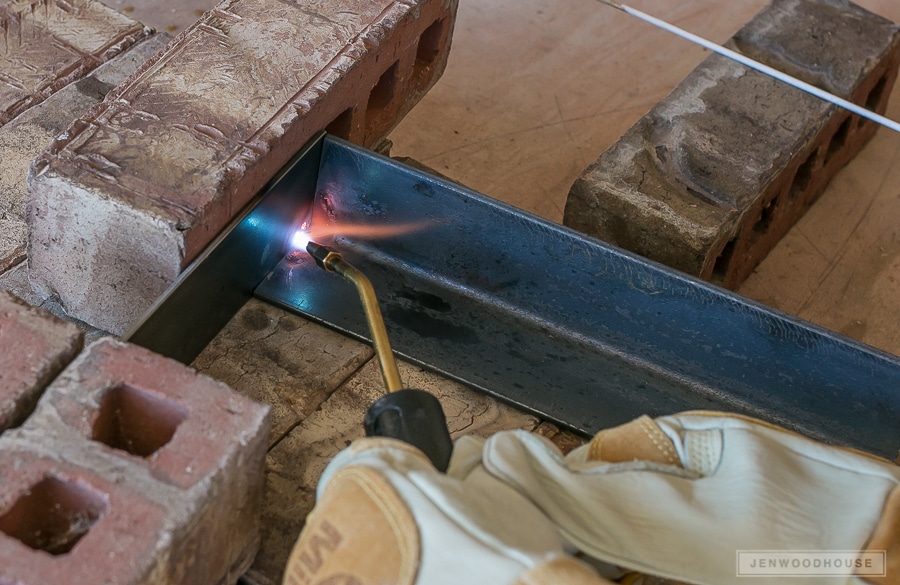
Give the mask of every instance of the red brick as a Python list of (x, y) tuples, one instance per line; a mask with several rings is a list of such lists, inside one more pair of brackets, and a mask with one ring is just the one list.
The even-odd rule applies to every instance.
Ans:
[[(94, 439), (120, 447), (98, 446), (152, 467), (154, 475), (184, 489), (218, 471), (241, 443), (252, 442), (254, 437), (263, 431), (268, 409), (235, 392), (225, 385), (177, 362), (155, 354), (143, 348), (106, 338), (91, 345), (50, 387), (44, 402), (60, 420), (86, 439)], [(117, 432), (133, 430), (134, 436), (122, 437)], [(123, 454), (122, 450), (131, 450), (136, 454)]]
[(338, 2), (258, 0), (226, 0), (177, 37), (164, 52), (148, 62), (101, 105), (72, 126), (67, 134), (36, 161), (29, 185), (28, 220), (30, 231), (28, 251), (32, 282), (46, 294), (56, 293), (72, 315), (112, 333), (122, 334), (179, 273), (316, 131), (323, 129), (370, 146), (388, 132), (440, 76), (446, 63), (457, 0), (342, 0)]
[(19, 425), (31, 411), (44, 389), (81, 349), (83, 341), (83, 334), (75, 325), (61, 321), (45, 310), (32, 307), (6, 291), (0, 290), (0, 433), (13, 426)]
[[(262, 502), (263, 474), (269, 427), (269, 408), (255, 403), (225, 386), (183, 365), (136, 346), (106, 338), (93, 343), (50, 385), (31, 418), (10, 436), (38, 451), (57, 453), (58, 457), (138, 494), (168, 511), (158, 532), (164, 535), (168, 544), (154, 552), (154, 577), (167, 584), (232, 583), (250, 565), (259, 545), (259, 516)], [(115, 582), (142, 583), (146, 582), (124, 580)], [(7, 455), (0, 448), (0, 459)]]
[[(96, 473), (53, 456), (41, 454), (4, 436), (0, 441), (0, 583), (20, 585), (50, 585), (104, 583), (130, 584), (149, 583), (159, 555), (168, 545), (164, 528), (168, 511), (160, 505), (142, 496), (140, 492), (102, 477)], [(43, 532), (44, 538), (36, 539), (37, 528)], [(74, 546), (66, 553), (61, 552), (74, 542)], [(60, 516), (60, 508), (69, 514)]]
[(0, 95), (0, 126), (31, 106), (41, 102), (54, 92), (85, 75), (99, 65), (126, 49), (139, 39), (149, 34), (150, 30), (139, 23), (97, 2), (90, 0), (32, 0), (12, 2), (0, 6)]
[[(832, 177), (857, 154), (878, 128), (876, 124), (719, 55), (710, 55), (670, 94), (642, 118), (582, 173), (572, 186), (565, 209), (565, 225), (693, 275), (732, 289), (738, 286), (822, 193)], [(893, 23), (850, 2), (823, 0), (773, 0), (729, 41), (730, 46), (755, 59), (872, 110), (884, 113), (900, 64), (900, 29)]]

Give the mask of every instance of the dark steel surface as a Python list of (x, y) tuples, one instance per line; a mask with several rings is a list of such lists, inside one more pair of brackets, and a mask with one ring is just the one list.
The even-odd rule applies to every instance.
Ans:
[[(833, 444), (853, 446), (894, 460), (900, 447), (900, 362), (897, 358), (604, 244), (461, 187), (327, 136), (321, 153), (316, 202), (329, 221), (380, 226), (428, 223), (418, 231), (372, 240), (346, 236), (327, 242), (370, 278), (377, 292), (394, 348), (406, 358), (585, 434), (643, 414), (660, 415), (687, 409), (722, 409), (763, 418)], [(352, 285), (318, 268), (306, 253), (289, 254), (257, 289), (257, 295), (362, 339), (369, 338), (363, 312)]]
[(127, 340), (187, 364), (191, 362), (251, 297), (254, 289), (285, 255), (293, 226), (308, 213), (315, 189), (324, 134), (320, 134), (306, 145), (232, 224), (189, 265), (178, 279), (156, 302), (126, 336)]

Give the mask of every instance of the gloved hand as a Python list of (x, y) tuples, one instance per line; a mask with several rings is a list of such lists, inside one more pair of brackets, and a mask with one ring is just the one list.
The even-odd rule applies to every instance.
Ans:
[[(737, 551), (835, 551), (886, 550), (886, 578), (870, 582), (899, 584), (900, 576), (900, 466), (856, 451), (830, 447), (761, 421), (718, 413), (692, 412), (655, 419), (644, 416), (623, 426), (602, 431), (588, 444), (563, 457), (553, 444), (537, 435), (519, 431), (502, 432), (490, 438), (484, 446), (483, 464), (488, 472), (531, 500), (553, 523), (567, 542), (595, 559), (642, 572), (700, 584), (748, 583), (737, 575)], [(790, 578), (790, 584), (823, 583), (822, 577)], [(857, 577), (847, 576), (827, 583), (859, 583)]]
[(600, 585), (608, 582), (598, 577), (592, 570), (564, 552), (561, 538), (553, 525), (526, 498), (484, 472), (480, 464), (483, 442), (465, 437), (456, 442), (447, 475), (437, 472), (422, 452), (398, 440), (382, 438), (359, 439), (330, 462), (318, 484), (316, 505), (292, 552), (285, 572), (284, 585), (324, 583), (336, 585), (405, 584), (576, 585)]

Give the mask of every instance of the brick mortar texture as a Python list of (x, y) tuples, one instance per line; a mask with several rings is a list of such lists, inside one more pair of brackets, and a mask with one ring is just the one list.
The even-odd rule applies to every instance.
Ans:
[(315, 132), (325, 128), (367, 146), (379, 141), (436, 81), (446, 65), (457, 0), (347, 0), (332, 5), (308, 0), (289, 4), (270, 0), (232, 0), (221, 3), (178, 37), (102, 103), (72, 125), (68, 132), (36, 161), (29, 179), (27, 218), (30, 231), (28, 249), (32, 283), (45, 297), (55, 293), (72, 316), (113, 333), (122, 334), (164, 289)]
[[(874, 133), (878, 126), (718, 55), (711, 55), (665, 98), (583, 172), (570, 189), (563, 222), (570, 227), (691, 274), (733, 288), (740, 284), (822, 192), (832, 176), (858, 152)], [(879, 112), (884, 111), (900, 65), (900, 33), (895, 25), (844, 0), (774, 0), (729, 41), (729, 45), (760, 61)]]
[(27, 0), (0, 4), (0, 80), (0, 125), (6, 123), (22, 112), (35, 105), (150, 34), (152, 30), (98, 2), (87, 0)]
[(0, 435), (6, 430), (22, 423), (31, 412), (46, 387), (56, 376), (82, 349), (83, 335), (76, 325), (64, 322), (42, 309), (32, 307), (6, 291), (0, 290)]
[(90, 74), (58, 91), (39, 104), (33, 106), (0, 128), (0, 273), (24, 260), (27, 240), (27, 228), (25, 220), (26, 178), (33, 159), (43, 151), (59, 133), (65, 130), (77, 116), (85, 113), (103, 99), (108, 91), (126, 80), (144, 60), (161, 49), (170, 37), (164, 33), (151, 35), (95, 69)]

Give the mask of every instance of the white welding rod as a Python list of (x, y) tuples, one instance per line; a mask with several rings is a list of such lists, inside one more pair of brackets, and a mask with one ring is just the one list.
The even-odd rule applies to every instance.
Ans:
[(640, 11), (612, 0), (596, 0), (602, 3), (620, 10), (662, 29), (666, 30), (721, 55), (736, 61), (750, 68), (770, 76), (794, 87), (845, 109), (900, 133), (900, 123), (830, 93), (750, 58), (742, 54), (714, 43)]

